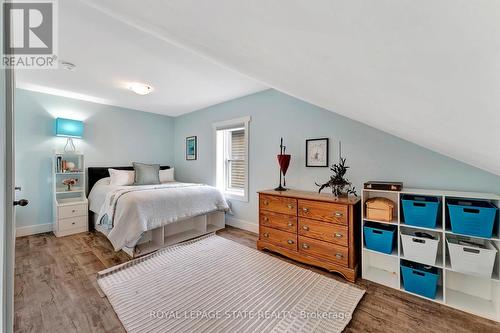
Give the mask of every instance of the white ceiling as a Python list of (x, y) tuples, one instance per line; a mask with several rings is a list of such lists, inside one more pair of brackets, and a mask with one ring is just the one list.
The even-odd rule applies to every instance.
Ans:
[[(17, 86), (21, 88), (140, 110), (174, 116), (189, 112), (268, 88), (262, 84), (239, 73), (219, 65), (178, 45), (173, 44), (158, 36), (135, 28), (89, 6), (81, 1), (59, 1), (59, 49), (60, 59), (68, 61), (77, 65), (75, 71), (71, 72), (61, 69), (55, 70), (18, 70), (16, 74)], [(144, 97), (127, 90), (128, 83), (135, 81), (152, 84), (154, 91)]]
[(500, 174), (500, 38), (500, 1), (440, 0), (311, 0), (213, 0), (209, 1), (191, 0), (85, 0), (118, 18), (154, 33), (258, 80), (274, 88), (449, 156), (495, 173)]

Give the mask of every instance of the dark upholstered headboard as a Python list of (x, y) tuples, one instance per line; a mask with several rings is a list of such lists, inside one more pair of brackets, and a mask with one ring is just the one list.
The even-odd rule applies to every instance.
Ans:
[[(87, 196), (94, 185), (97, 181), (103, 178), (110, 177), (108, 169), (127, 170), (133, 171), (134, 170), (132, 166), (127, 166), (125, 167), (91, 167), (87, 168), (87, 187), (86, 192)], [(170, 169), (170, 166), (160, 166), (160, 170)]]

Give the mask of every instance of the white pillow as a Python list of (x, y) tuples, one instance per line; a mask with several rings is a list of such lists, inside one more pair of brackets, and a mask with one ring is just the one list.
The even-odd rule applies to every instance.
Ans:
[(133, 185), (135, 176), (135, 172), (133, 171), (121, 170), (112, 169), (108, 169), (110, 176), (110, 185), (124, 186), (127, 185)]
[(107, 177), (103, 178), (97, 181), (94, 185), (94, 186), (99, 185), (110, 185), (110, 177)]
[(160, 183), (173, 182), (175, 181), (174, 176), (174, 168), (169, 168), (171, 169), (161, 170), (159, 171), (159, 175)]

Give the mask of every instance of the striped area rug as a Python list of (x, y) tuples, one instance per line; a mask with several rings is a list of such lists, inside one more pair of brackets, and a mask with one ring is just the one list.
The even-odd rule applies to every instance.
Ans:
[(363, 295), (363, 290), (296, 266), (227, 239), (212, 234), (198, 239), (169, 247), (147, 256), (99, 273), (98, 284), (109, 300), (127, 332), (321, 332), (341, 332), (349, 322), (352, 314)]

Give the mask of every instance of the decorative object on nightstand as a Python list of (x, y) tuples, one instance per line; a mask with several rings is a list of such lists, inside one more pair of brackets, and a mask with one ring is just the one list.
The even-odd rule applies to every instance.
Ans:
[[(286, 191), (287, 189), (285, 188), (286, 184), (286, 180), (285, 176), (291, 159), (291, 155), (289, 154), (285, 154), (286, 152), (286, 146), (283, 145), (283, 138), (281, 138), (280, 145), (280, 153), (277, 157), (280, 168), (280, 179), (279, 186), (274, 190), (279, 191)], [(283, 187), (281, 183), (282, 177), (282, 175), (283, 177)]]
[(58, 237), (88, 231), (88, 202), (85, 193), (85, 188), (84, 155), (78, 152), (72, 153), (65, 152), (63, 153), (55, 153), (53, 157), (53, 215), (55, 220), (53, 228), (54, 234)]
[(317, 139), (310, 139), (306, 140), (306, 167), (328, 167), (329, 163), (329, 138), (319, 138)]
[(357, 196), (355, 188), (347, 178), (345, 178), (345, 175), (349, 166), (346, 165), (346, 159), (341, 157), (341, 144), (339, 141), (339, 164), (333, 164), (330, 168), (333, 174), (328, 181), (323, 184), (314, 183), (319, 187), (318, 193), (321, 193), (322, 190), (327, 187), (330, 187), (334, 196), (338, 197), (351, 195)]
[(307, 264), (322, 267), (328, 270), (342, 274), (347, 280), (354, 282), (357, 276), (360, 241), (360, 200), (353, 196), (338, 198), (330, 194), (321, 194), (313, 192), (292, 190), (277, 192), (273, 190), (259, 191), (259, 238), (257, 245), (259, 250), (266, 249)]
[(83, 134), (84, 126), (82, 121), (75, 120), (62, 118), (56, 118), (56, 136), (68, 138), (66, 144), (64, 148), (64, 152), (76, 152), (76, 148), (73, 142), (73, 138), (82, 138)]
[(62, 181), (63, 185), (66, 185), (67, 187), (67, 191), (71, 191), (71, 187), (77, 184), (78, 183), (78, 179), (76, 178), (67, 178)]

